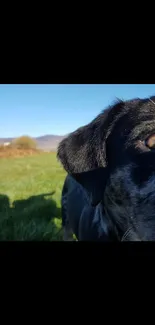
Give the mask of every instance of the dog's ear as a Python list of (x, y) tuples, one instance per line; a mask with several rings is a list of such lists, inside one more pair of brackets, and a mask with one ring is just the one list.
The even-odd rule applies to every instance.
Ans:
[(108, 172), (107, 174), (108, 160), (106, 154), (106, 141), (110, 133), (116, 118), (121, 109), (123, 102), (118, 102), (114, 106), (107, 109), (102, 113), (95, 118), (92, 122), (85, 126), (80, 128), (61, 141), (58, 148), (57, 157), (61, 162), (66, 171), (74, 177), (78, 182), (82, 184), (91, 195), (92, 202), (96, 203), (101, 200), (106, 182)]
[(70, 174), (83, 172), (106, 166), (106, 154), (104, 144), (104, 125), (101, 131), (101, 127), (103, 123), (103, 118), (104, 114), (100, 114), (96, 119), (89, 124), (78, 129), (60, 142), (58, 149), (57, 156), (61, 162), (66, 171)]

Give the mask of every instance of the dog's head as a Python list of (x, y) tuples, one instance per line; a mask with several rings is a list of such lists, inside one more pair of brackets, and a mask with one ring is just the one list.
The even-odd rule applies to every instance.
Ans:
[(119, 101), (104, 111), (95, 119), (89, 124), (80, 128), (71, 134), (60, 143), (58, 150), (58, 157), (67, 172), (70, 174), (86, 189), (90, 196), (92, 205), (96, 205), (100, 202), (102, 203), (104, 212), (111, 227), (119, 240), (155, 240), (155, 102), (155, 96), (147, 99), (136, 99), (128, 101)]

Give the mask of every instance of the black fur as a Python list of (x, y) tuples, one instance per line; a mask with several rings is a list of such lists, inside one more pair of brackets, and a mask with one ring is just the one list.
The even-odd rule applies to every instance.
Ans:
[[(78, 239), (97, 240), (117, 239), (118, 240), (155, 240), (155, 219), (154, 215), (155, 189), (155, 150), (150, 150), (145, 144), (145, 139), (150, 135), (155, 133), (155, 102), (155, 97), (143, 99), (135, 99), (127, 101), (118, 101), (104, 111), (89, 124), (80, 128), (71, 134), (60, 143), (58, 150), (58, 158), (70, 176), (66, 178), (62, 196), (62, 209), (66, 211), (61, 215), (65, 215)], [(63, 198), (67, 198), (64, 206)], [(65, 222), (63, 216), (63, 225), (65, 228)], [(86, 195), (87, 200), (83, 199)], [(84, 236), (81, 234), (85, 232)]]

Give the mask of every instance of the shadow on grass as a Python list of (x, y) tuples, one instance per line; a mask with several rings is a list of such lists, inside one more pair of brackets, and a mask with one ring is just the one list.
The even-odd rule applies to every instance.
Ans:
[(0, 240), (34, 241), (43, 241), (62, 240), (61, 215), (61, 209), (57, 207), (56, 202), (50, 197), (55, 193), (53, 192), (30, 197), (24, 200), (15, 200), (11, 206), (10, 201), (7, 195), (0, 194)]

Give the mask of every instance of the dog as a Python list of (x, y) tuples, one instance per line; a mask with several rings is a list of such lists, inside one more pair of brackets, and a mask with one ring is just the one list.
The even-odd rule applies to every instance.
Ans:
[(57, 156), (67, 173), (62, 192), (61, 202), (62, 204), (62, 223), (64, 231), (64, 240), (72, 240), (72, 234), (75, 234), (77, 240), (88, 241), (155, 241), (155, 95), (149, 98), (126, 100), (117, 100), (97, 116), (93, 121), (71, 133), (61, 141), (58, 147)]

